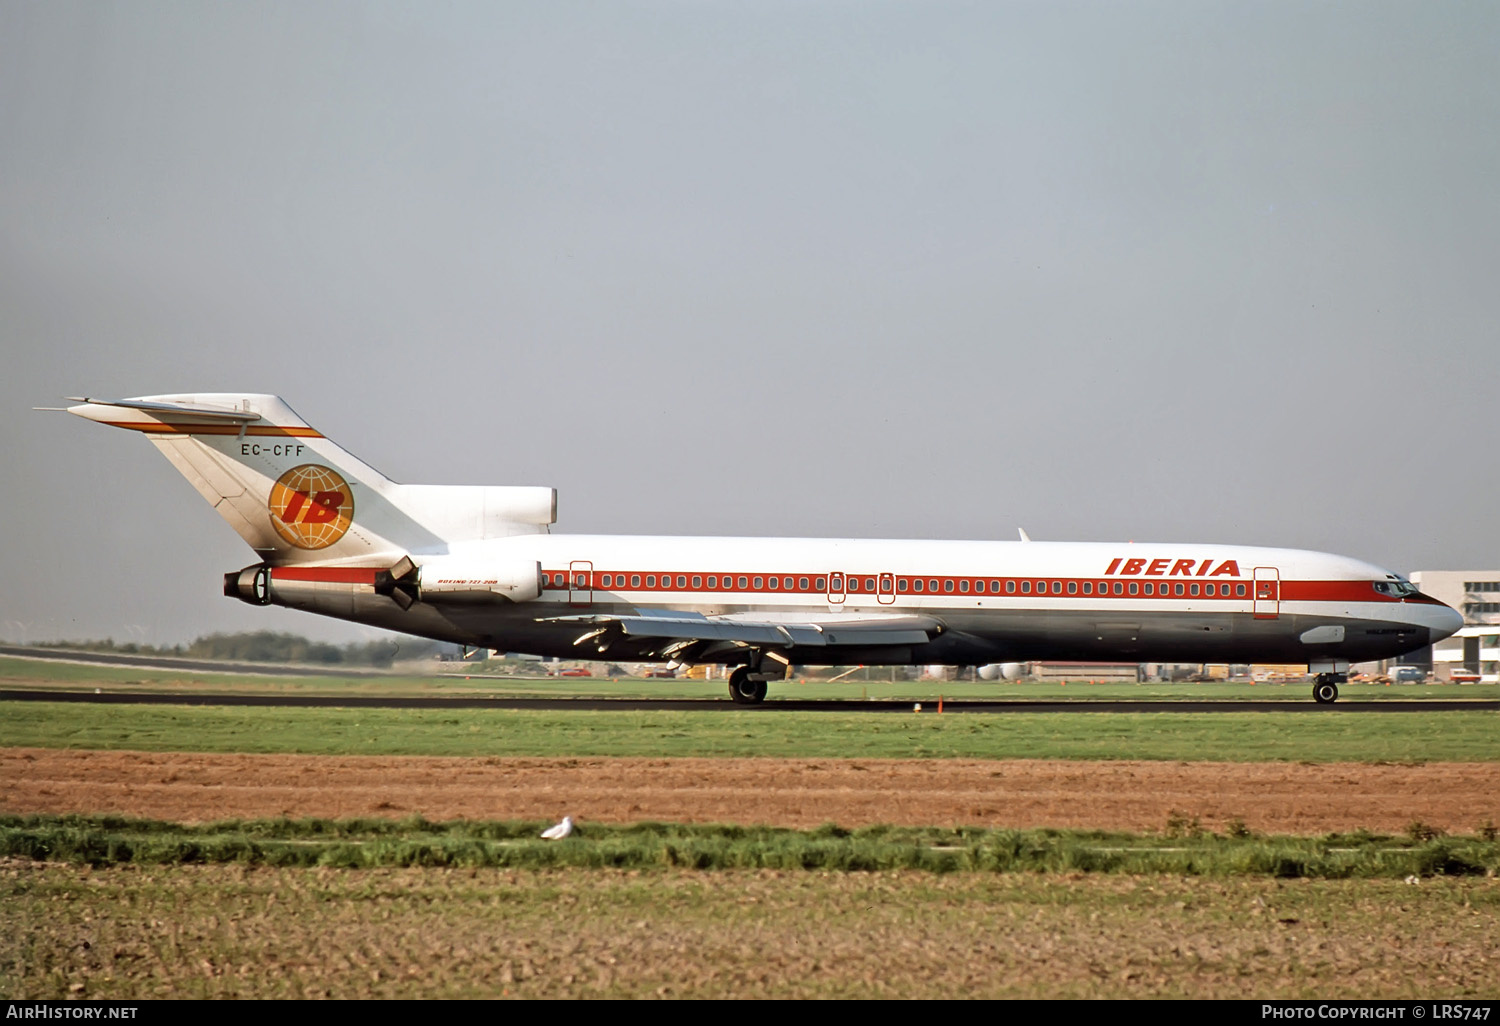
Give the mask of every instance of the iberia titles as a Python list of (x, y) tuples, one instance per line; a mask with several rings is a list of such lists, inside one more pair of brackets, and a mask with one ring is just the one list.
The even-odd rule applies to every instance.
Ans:
[(1226, 559), (1214, 566), (1214, 560), (1177, 559), (1173, 560), (1162, 558), (1152, 560), (1117, 557), (1110, 562), (1103, 575), (1132, 576), (1136, 575), (1200, 577), (1224, 576), (1239, 577), (1240, 573), (1236, 559)]

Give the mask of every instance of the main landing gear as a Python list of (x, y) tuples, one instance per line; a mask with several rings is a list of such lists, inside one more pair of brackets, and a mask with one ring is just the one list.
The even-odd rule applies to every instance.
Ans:
[(732, 671), (728, 680), (728, 686), (730, 697), (735, 704), (746, 705), (758, 705), (765, 700), (767, 693), (767, 684), (762, 675), (748, 666), (739, 666)]
[(1313, 696), (1316, 702), (1322, 704), (1330, 704), (1336, 701), (1339, 695), (1338, 685), (1347, 681), (1347, 675), (1342, 673), (1320, 673), (1316, 675), (1313, 690)]

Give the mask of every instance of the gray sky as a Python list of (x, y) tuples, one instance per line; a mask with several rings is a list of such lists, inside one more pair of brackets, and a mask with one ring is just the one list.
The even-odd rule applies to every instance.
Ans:
[(1500, 566), (1491, 520), (1500, 492), (1487, 458), (1500, 357), (1500, 7), (1492, 3), (746, 2), (181, 4), (0, 0), (0, 475), (1, 480), (0, 637), (183, 641), (210, 630), (285, 629), (342, 640), (362, 631), (284, 610), (257, 610), (218, 596), (221, 576), (253, 555), (140, 436), (30, 409), (75, 394), (118, 396), (197, 390), (277, 392), (314, 425), (399, 481), (556, 485), (560, 532), (1014, 538), (1239, 542), (1335, 550), (1399, 570)]

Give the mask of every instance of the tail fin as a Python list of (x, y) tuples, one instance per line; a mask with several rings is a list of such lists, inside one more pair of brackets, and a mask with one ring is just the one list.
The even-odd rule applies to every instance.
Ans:
[(144, 433), (265, 562), (277, 565), (301, 563), (388, 562), (408, 553), (444, 553), (454, 543), (521, 534), (544, 533), (555, 520), (556, 491), (550, 488), (404, 485), (393, 482), (307, 425), (282, 399), (274, 395), (209, 393), (150, 396), (120, 400), (82, 399), (67, 411), (91, 420)]

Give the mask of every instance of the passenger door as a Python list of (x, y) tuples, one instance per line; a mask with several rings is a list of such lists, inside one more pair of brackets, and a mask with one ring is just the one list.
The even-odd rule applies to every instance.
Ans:
[(569, 605), (586, 607), (592, 605), (592, 587), (593, 571), (591, 561), (572, 561), (569, 566)]
[(1279, 617), (1279, 569), (1272, 567), (1255, 567), (1253, 571), (1253, 619), (1273, 619)]

